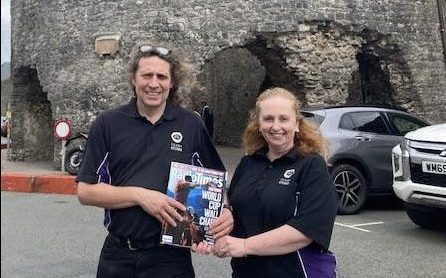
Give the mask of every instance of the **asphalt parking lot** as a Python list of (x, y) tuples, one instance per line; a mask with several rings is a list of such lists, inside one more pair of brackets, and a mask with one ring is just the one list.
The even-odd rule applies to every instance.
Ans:
[[(1, 192), (1, 277), (28, 278), (43, 277), (47, 278), (70, 277), (95, 277), (96, 268), (99, 254), (106, 232), (102, 224), (104, 211), (100, 208), (81, 206), (76, 196), (51, 194)], [(331, 250), (336, 254), (338, 262), (338, 277), (344, 278), (357, 277), (376, 277), (389, 278), (412, 277), (446, 277), (446, 231), (432, 231), (419, 228), (410, 221), (402, 207), (395, 199), (376, 198), (368, 203), (365, 210), (356, 215), (337, 217), (332, 238)], [(229, 259), (221, 259), (210, 256), (201, 256), (194, 255), (193, 259), (197, 278), (221, 278), (230, 277)], [(230, 178), (242, 154), (240, 150), (228, 148), (218, 148), (227, 165)], [(11, 167), (23, 171), (41, 170), (52, 165), (38, 163), (11, 163), (5, 160), (2, 153), (2, 173)]]
[[(82, 206), (78, 203), (76, 196), (49, 194), (1, 192), (1, 277), (33, 278), (38, 277), (94, 277), (100, 249), (106, 233), (102, 225), (103, 210), (98, 208)], [(398, 207), (378, 205), (368, 208), (358, 215), (337, 217), (331, 247), (338, 259), (338, 277), (439, 277), (446, 277), (446, 232), (424, 230), (411, 223), (402, 209)], [(205, 256), (193, 256), (197, 278), (215, 278), (230, 277), (229, 260)]]
[[(387, 200), (381, 204), (377, 204), (364, 210), (359, 215), (341, 216), (336, 217), (335, 229), (332, 240), (332, 248), (338, 256), (339, 272), (339, 277), (442, 277), (446, 277), (446, 235), (446, 231), (433, 231), (420, 228), (411, 222), (401, 206), (397, 207)], [(381, 202), (378, 198), (375, 202)]]

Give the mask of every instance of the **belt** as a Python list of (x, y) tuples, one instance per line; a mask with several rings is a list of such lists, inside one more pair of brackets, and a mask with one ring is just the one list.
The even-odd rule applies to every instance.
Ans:
[(158, 245), (160, 241), (152, 239), (140, 240), (131, 240), (128, 238), (123, 238), (115, 235), (109, 232), (108, 237), (108, 238), (114, 241), (119, 244), (119, 245), (128, 249), (131, 250), (148, 249)]

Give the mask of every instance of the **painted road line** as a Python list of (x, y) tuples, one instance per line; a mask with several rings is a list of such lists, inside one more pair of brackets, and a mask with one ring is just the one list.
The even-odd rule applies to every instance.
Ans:
[(342, 226), (342, 227), (346, 227), (357, 230), (365, 232), (370, 232), (370, 231), (365, 229), (359, 228), (353, 226), (340, 223), (336, 222), (335, 221), (335, 225)]
[(362, 226), (373, 225), (384, 224), (384, 222), (369, 222), (371, 223), (366, 223), (358, 224), (350, 225), (355, 227)]
[(340, 223), (339, 222), (335, 222), (335, 225), (342, 226), (342, 227), (346, 227), (357, 230), (365, 232), (370, 232), (370, 230), (363, 229), (361, 228), (357, 228), (361, 226), (374, 225), (384, 224), (384, 222), (371, 222), (367, 223), (353, 224), (349, 225)]

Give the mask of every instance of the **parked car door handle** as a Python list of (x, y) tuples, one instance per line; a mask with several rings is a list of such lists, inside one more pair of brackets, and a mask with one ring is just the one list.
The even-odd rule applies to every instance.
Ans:
[(372, 140), (368, 137), (360, 135), (356, 135), (358, 136), (355, 136), (356, 140), (361, 141), (368, 141)]

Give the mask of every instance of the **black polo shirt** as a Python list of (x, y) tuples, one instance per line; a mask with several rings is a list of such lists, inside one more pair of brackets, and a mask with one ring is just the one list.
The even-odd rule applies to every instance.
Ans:
[[(245, 238), (263, 233), (287, 224), (314, 240), (309, 248), (322, 252), (328, 250), (337, 209), (337, 200), (332, 179), (329, 174), (324, 160), (320, 155), (312, 154), (304, 157), (297, 154), (296, 150), (291, 150), (288, 154), (272, 162), (266, 157), (267, 149), (263, 148), (254, 154), (243, 157), (234, 174), (228, 194), (229, 200), (233, 208), (235, 224), (231, 235), (238, 237)], [(243, 258), (233, 258), (231, 262), (234, 271), (235, 277), (303, 277), (303, 263), (297, 252), (276, 256), (250, 256)]]
[[(99, 114), (92, 126), (90, 132), (83, 163), (77, 177), (77, 181), (93, 184), (103, 182), (117, 186), (137, 186), (166, 193), (171, 161), (198, 165), (198, 161), (208, 168), (224, 170), (223, 164), (211, 140), (201, 119), (195, 114), (185, 109), (168, 102), (163, 115), (158, 122), (153, 124), (139, 114), (136, 105), (136, 99), (132, 98), (129, 104)], [(160, 224), (158, 220), (150, 215), (138, 206), (121, 209), (105, 209), (105, 215), (104, 224), (114, 235), (136, 241), (159, 238)]]

